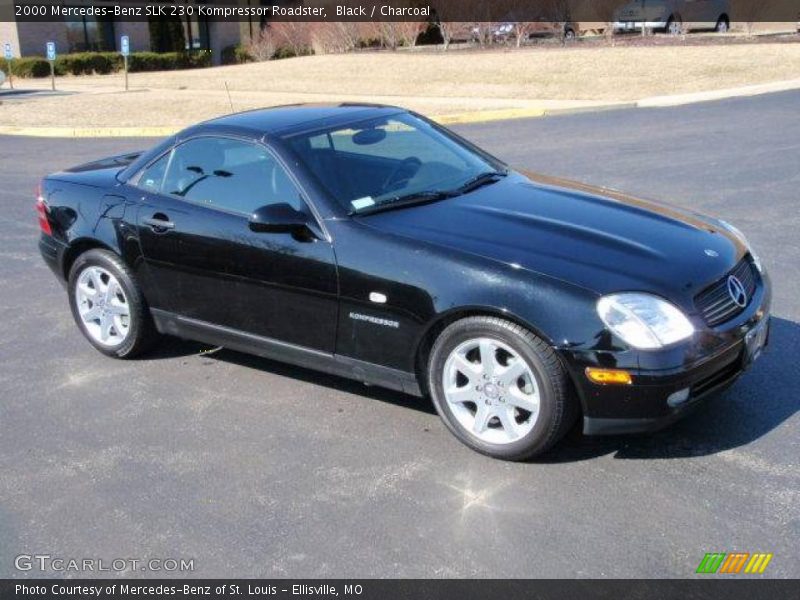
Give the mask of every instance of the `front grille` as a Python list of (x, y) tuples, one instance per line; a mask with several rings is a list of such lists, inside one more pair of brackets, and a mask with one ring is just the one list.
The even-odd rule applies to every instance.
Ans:
[(740, 307), (729, 294), (728, 287), (728, 276), (733, 275), (743, 284), (747, 297), (747, 304), (751, 301), (756, 288), (758, 275), (749, 257), (746, 256), (727, 274), (695, 297), (695, 305), (708, 325), (713, 327), (732, 319), (743, 311), (746, 307)]

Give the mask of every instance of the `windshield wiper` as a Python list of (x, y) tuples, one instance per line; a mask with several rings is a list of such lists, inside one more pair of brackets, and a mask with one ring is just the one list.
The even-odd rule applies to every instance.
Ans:
[(494, 183), (499, 180), (499, 178), (507, 176), (509, 172), (502, 170), (490, 171), (481, 173), (472, 178), (455, 190), (452, 191), (452, 195), (459, 195), (468, 193), (488, 184)]
[(499, 170), (495, 171), (489, 171), (478, 174), (456, 189), (444, 191), (424, 191), (382, 199), (375, 204), (361, 209), (350, 211), (349, 215), (364, 215), (435, 202), (468, 193), (485, 185), (491, 184), (508, 175), (508, 170)]
[(454, 193), (443, 191), (423, 191), (405, 195), (396, 196), (384, 199), (373, 205), (362, 209), (350, 211), (349, 216), (357, 215), (360, 216), (397, 209), (436, 202), (451, 197)]

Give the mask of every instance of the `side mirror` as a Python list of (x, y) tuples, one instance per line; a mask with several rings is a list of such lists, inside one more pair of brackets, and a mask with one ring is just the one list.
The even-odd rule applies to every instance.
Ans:
[(287, 233), (305, 235), (314, 235), (309, 226), (308, 219), (306, 215), (296, 210), (287, 203), (278, 203), (260, 207), (253, 212), (248, 220), (250, 229), (255, 232), (276, 233)]

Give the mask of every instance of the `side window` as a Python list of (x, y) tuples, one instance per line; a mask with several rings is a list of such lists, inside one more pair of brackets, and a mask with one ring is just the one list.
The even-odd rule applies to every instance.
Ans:
[(167, 152), (165, 155), (145, 169), (138, 178), (138, 187), (153, 192), (160, 192), (169, 159), (170, 152)]
[(330, 137), (326, 134), (322, 134), (315, 136), (309, 138), (309, 145), (311, 149), (331, 149)]
[(240, 213), (247, 214), (264, 205), (287, 202), (297, 210), (306, 212), (305, 205), (298, 191), (283, 168), (264, 147), (252, 143), (224, 138), (205, 137), (188, 141), (175, 149), (164, 182), (163, 191), (197, 203)]

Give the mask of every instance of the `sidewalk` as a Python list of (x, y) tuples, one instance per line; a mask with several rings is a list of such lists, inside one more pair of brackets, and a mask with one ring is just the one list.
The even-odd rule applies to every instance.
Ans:
[(125, 92), (123, 74), (56, 78), (56, 88), (62, 95), (49, 94), (50, 80), (15, 80), (15, 87), (39, 91), (27, 94), (0, 92), (0, 133), (58, 136), (162, 135), (197, 122), (233, 112), (286, 104), (316, 102), (369, 102), (401, 106), (433, 117), (443, 123), (481, 122), (628, 107), (660, 107), (800, 88), (800, 43), (793, 43), (652, 47), (548, 47), (513, 50), (407, 53), (358, 53), (314, 56), (205, 69), (130, 74), (130, 91)]

